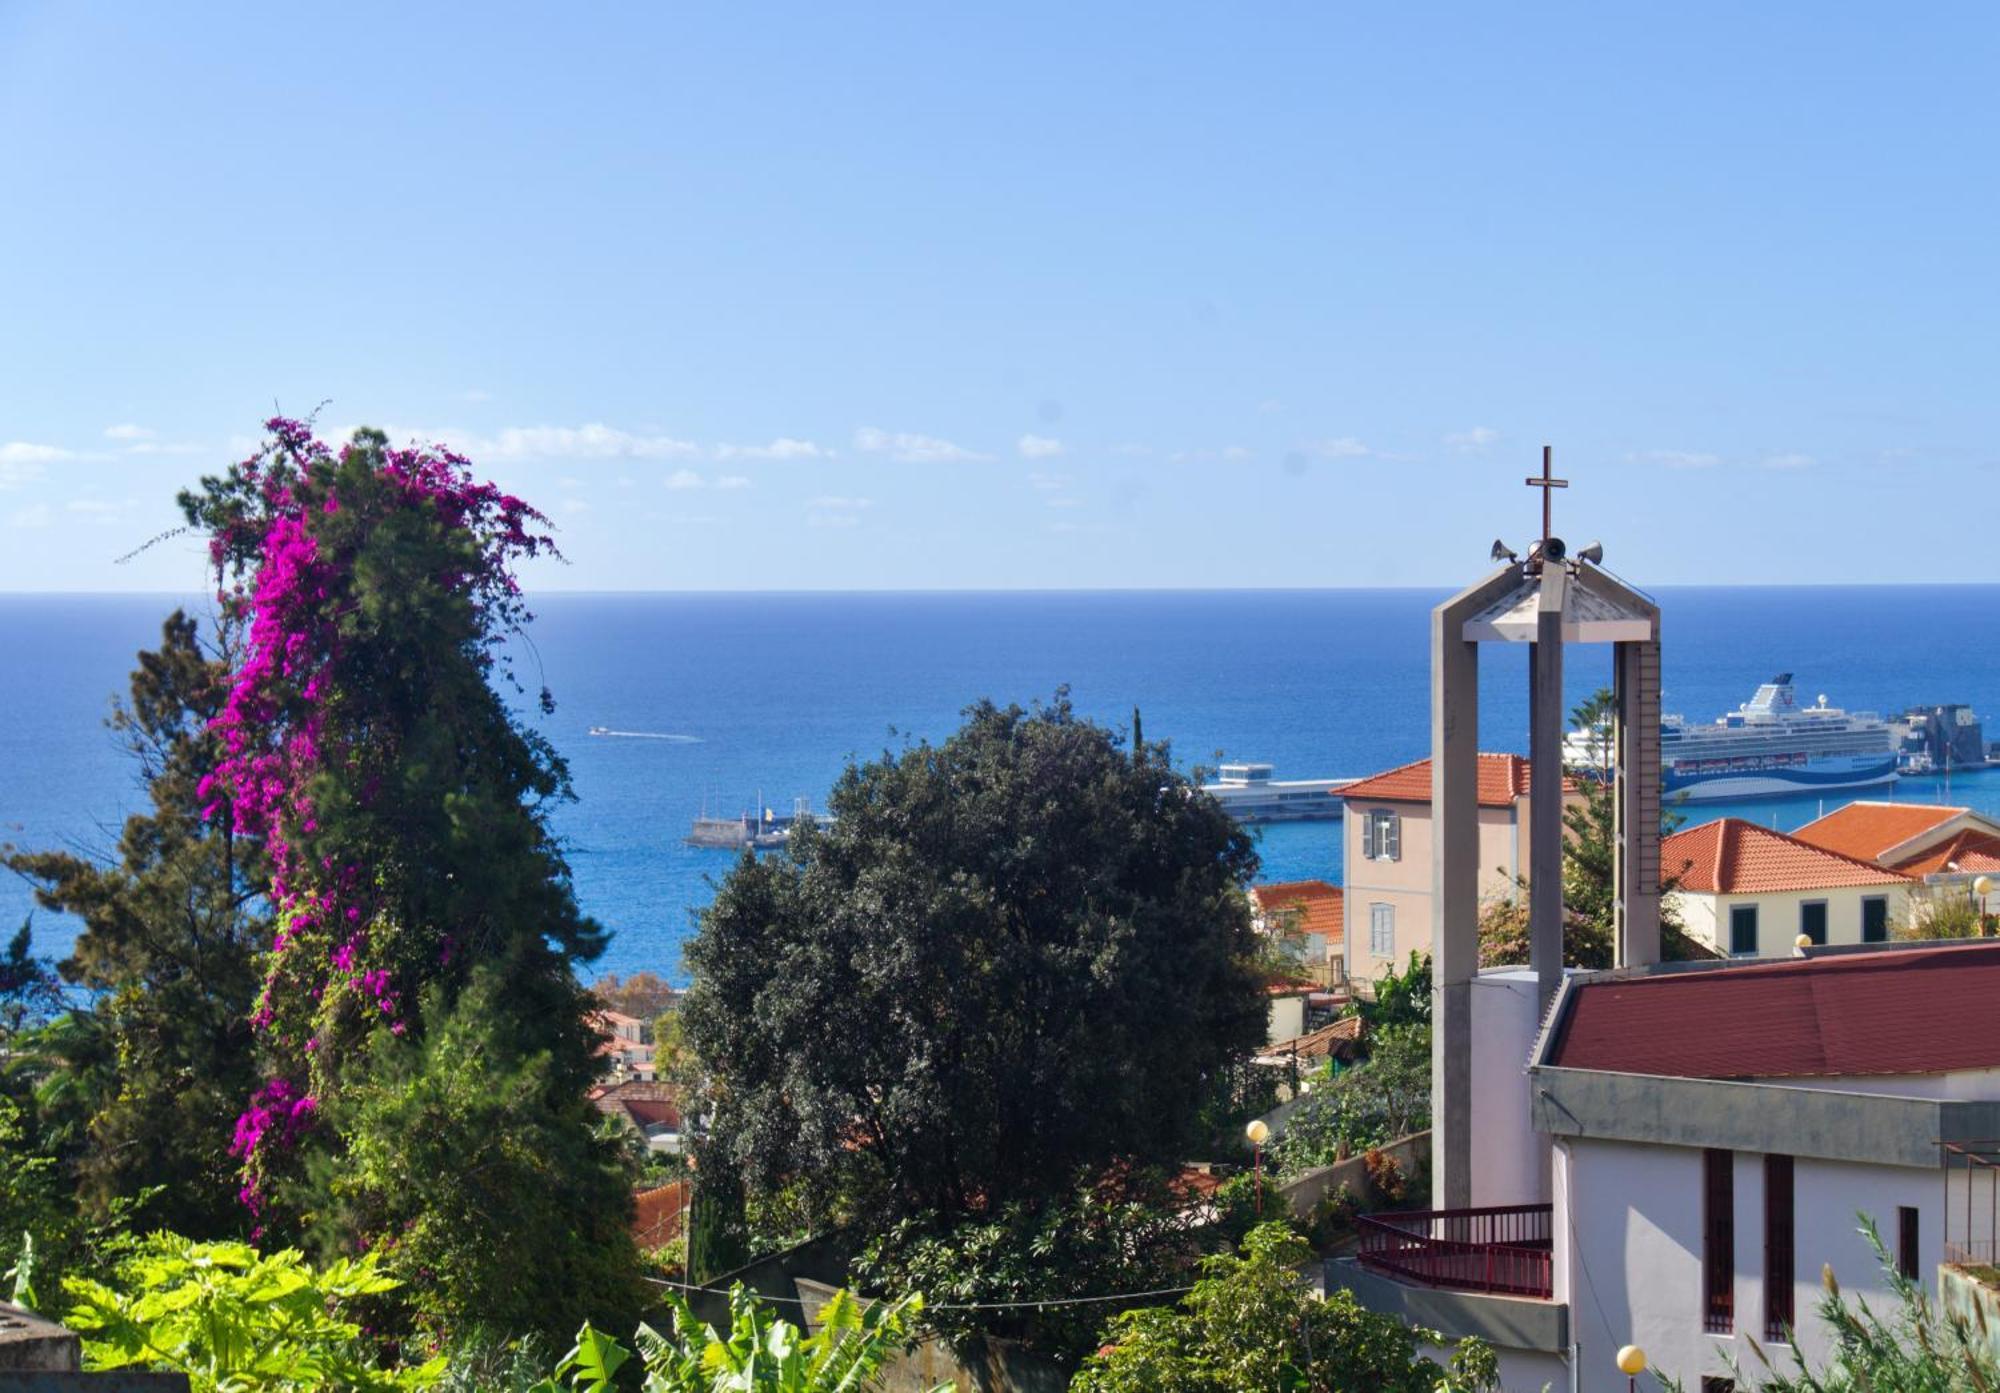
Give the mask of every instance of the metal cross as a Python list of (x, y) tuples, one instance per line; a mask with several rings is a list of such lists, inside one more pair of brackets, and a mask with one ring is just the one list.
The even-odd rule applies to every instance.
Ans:
[(1552, 490), (1568, 487), (1568, 480), (1553, 478), (1552, 473), (1552, 447), (1545, 445), (1543, 453), (1543, 470), (1539, 477), (1531, 476), (1525, 480), (1525, 485), (1542, 489), (1542, 507), (1543, 511), (1542, 538), (1546, 542), (1553, 536), (1552, 523)]

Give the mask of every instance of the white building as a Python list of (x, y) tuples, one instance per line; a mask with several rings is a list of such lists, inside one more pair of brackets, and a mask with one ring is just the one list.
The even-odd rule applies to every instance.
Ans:
[(1517, 1047), (1533, 1030), (1533, 976), (1517, 969), (1479, 975), (1472, 996), (1476, 1083), (1485, 1106), (1475, 1112), (1473, 1210), (1364, 1219), (1360, 1258), (1329, 1263), (1329, 1284), (1350, 1286), (1365, 1303), (1456, 1335), (1478, 1334), (1500, 1347), (1507, 1390), (1624, 1390), (1615, 1351), (1635, 1343), (1691, 1393), (1732, 1389), (1731, 1360), (1756, 1387), (1755, 1339), (1784, 1369), (1795, 1346), (1816, 1367), (1832, 1352), (1817, 1311), (1823, 1268), (1832, 1268), (1844, 1292), (1883, 1310), (1894, 1298), (1857, 1224), (1867, 1214), (1902, 1269), (1930, 1285), (1947, 1246), (1989, 1262), (1999, 1228), (1985, 1175), (1976, 1186), (1943, 1167), (1943, 1144), (2000, 1138), (2000, 943), (1978, 942), (1816, 950), (1807, 959), (1669, 965), (1569, 975), (1530, 1050)]
[(1787, 955), (1801, 934), (1817, 945), (1887, 942), (1892, 924), (1903, 920), (1912, 879), (1903, 873), (1736, 818), (1722, 818), (1674, 833), (1661, 843), (1661, 870), (1674, 889), (1665, 898), (1692, 939), (1725, 955), (1743, 957)]

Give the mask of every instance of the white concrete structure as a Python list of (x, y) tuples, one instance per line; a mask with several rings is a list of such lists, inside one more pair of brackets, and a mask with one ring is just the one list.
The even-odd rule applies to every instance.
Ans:
[[(2000, 998), (2000, 943), (1972, 942), (1813, 951), (1805, 960), (1674, 965), (1567, 976), (1548, 1024), (1525, 1054), (1518, 1049), (1533, 978), (1516, 970), (1480, 974), (1472, 991), (1475, 1091), (1495, 1090), (1519, 1108), (1511, 1134), (1489, 1107), (1476, 1113), (1474, 1203), (1531, 1210), (1537, 1176), (1525, 1173), (1546, 1143), (1547, 1225), (1521, 1244), (1493, 1244), (1499, 1262), (1482, 1285), (1503, 1286), (1546, 1243), (1546, 1297), (1480, 1289), (1479, 1243), (1455, 1242), (1473, 1221), (1440, 1215), (1402, 1226), (1413, 1237), (1370, 1267), (1365, 1228), (1362, 1263), (1329, 1263), (1329, 1283), (1350, 1286), (1367, 1303), (1458, 1335), (1480, 1334), (1501, 1348), (1504, 1388), (1623, 1392), (1614, 1352), (1635, 1343), (1691, 1393), (1742, 1370), (1744, 1387), (1756, 1387), (1761, 1366), (1752, 1341), (1788, 1368), (1794, 1348), (1817, 1368), (1834, 1352), (1816, 1309), (1827, 1267), (1847, 1294), (1881, 1309), (1894, 1303), (1888, 1282), (1858, 1225), (1871, 1217), (1893, 1260), (1928, 1287), (1948, 1245), (1986, 1262), (2000, 1243), (1991, 1172), (1945, 1171), (1941, 1143), (2000, 1138), (2000, 1043), (1991, 1002)], [(1424, 1243), (1446, 1256), (1427, 1270)]]

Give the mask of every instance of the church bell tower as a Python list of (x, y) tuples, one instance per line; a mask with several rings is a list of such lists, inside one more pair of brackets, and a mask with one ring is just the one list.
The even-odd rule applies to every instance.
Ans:
[(1619, 966), (1651, 964), (1660, 960), (1660, 611), (1655, 602), (1602, 570), (1603, 548), (1594, 544), (1573, 554), (1553, 529), (1552, 493), (1568, 483), (1553, 477), (1551, 453), (1545, 446), (1542, 473), (1525, 481), (1542, 491), (1542, 534), (1524, 558), (1495, 541), (1491, 558), (1499, 568), (1432, 611), (1432, 822), (1435, 840), (1432, 870), (1433, 1070), (1433, 1206), (1443, 1210), (1471, 1205), (1474, 1125), (1471, 982), (1478, 969), (1479, 874), (1478, 775), (1479, 645), (1487, 642), (1527, 643), (1530, 650), (1530, 963), (1544, 1016), (1561, 980), (1563, 968), (1563, 660), (1568, 643), (1611, 643), (1614, 653), (1615, 951)]

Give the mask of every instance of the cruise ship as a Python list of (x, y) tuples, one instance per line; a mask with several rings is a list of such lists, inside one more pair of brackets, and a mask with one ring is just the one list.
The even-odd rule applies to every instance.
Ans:
[[(1706, 724), (1690, 723), (1678, 715), (1662, 716), (1661, 753), (1664, 792), (1670, 797), (1694, 801), (1780, 797), (1893, 784), (1898, 777), (1899, 732), (1874, 712), (1851, 712), (1828, 705), (1824, 694), (1811, 707), (1798, 705), (1791, 673), (1779, 673), (1736, 710)], [(1588, 767), (1602, 762), (1605, 732), (1573, 732), (1566, 738), (1566, 760)]]

